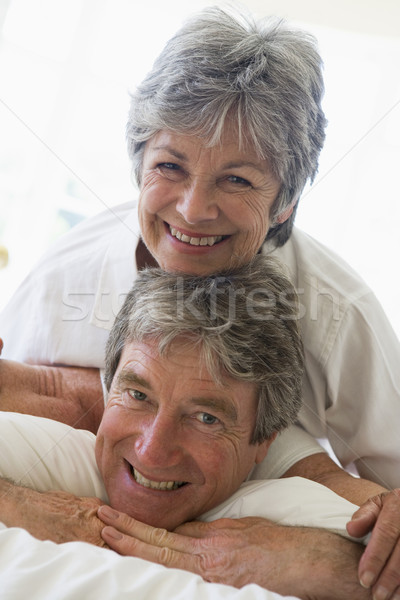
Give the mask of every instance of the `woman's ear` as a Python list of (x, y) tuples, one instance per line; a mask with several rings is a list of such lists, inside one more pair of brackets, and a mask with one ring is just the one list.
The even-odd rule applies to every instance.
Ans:
[(290, 204), (286, 209), (275, 218), (275, 220), (277, 224), (281, 224), (285, 222), (291, 215), (293, 212), (295, 204)]
[(275, 439), (277, 435), (277, 431), (271, 435), (271, 437), (266, 440), (258, 445), (258, 447), (255, 459), (255, 463), (258, 464), (262, 462), (266, 456), (269, 448), (272, 443)]

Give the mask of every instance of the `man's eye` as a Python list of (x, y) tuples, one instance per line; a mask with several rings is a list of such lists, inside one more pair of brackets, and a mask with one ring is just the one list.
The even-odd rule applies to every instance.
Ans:
[(141, 401), (145, 400), (147, 397), (148, 396), (144, 393), (140, 391), (135, 389), (130, 389), (132, 390), (128, 390), (129, 395), (135, 399)]
[(197, 419), (202, 423), (207, 425), (211, 425), (215, 424), (219, 422), (218, 418), (208, 413), (202, 412), (197, 415)]

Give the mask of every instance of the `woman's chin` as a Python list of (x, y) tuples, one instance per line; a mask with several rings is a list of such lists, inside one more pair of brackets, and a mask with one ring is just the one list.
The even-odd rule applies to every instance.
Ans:
[(160, 244), (157, 249), (153, 254), (161, 268), (170, 273), (180, 272), (191, 275), (205, 276), (213, 273), (217, 273), (240, 264), (234, 264), (232, 246), (229, 239), (222, 241), (220, 246), (202, 248), (181, 243), (178, 248), (175, 242), (173, 249), (170, 244)]

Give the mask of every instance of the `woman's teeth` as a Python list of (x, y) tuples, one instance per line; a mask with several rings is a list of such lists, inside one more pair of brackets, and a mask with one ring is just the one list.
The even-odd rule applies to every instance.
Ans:
[(189, 243), (190, 245), (201, 246), (212, 246), (223, 239), (223, 236), (219, 235), (220, 236), (196, 237), (191, 237), (187, 235), (182, 233), (174, 228), (170, 227), (171, 234), (179, 240), (185, 243)]
[(131, 468), (133, 475), (136, 482), (145, 487), (158, 490), (175, 490), (182, 486), (186, 482), (174, 481), (162, 482), (158, 482), (149, 480), (139, 473), (135, 468)]

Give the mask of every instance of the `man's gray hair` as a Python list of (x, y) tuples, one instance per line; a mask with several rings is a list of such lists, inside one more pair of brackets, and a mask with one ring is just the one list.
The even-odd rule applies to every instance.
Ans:
[[(290, 236), (299, 197), (308, 180), (312, 182), (317, 172), (319, 155), (324, 142), (326, 121), (321, 106), (324, 89), (321, 60), (314, 37), (307, 33), (293, 28), (277, 18), (270, 18), (256, 22), (250, 17), (239, 13), (234, 15), (218, 7), (210, 7), (193, 17), (170, 39), (154, 64), (153, 68), (133, 95), (127, 128), (128, 149), (139, 186), (145, 142), (160, 130), (165, 129), (178, 133), (201, 136), (212, 146), (220, 140), (226, 118), (232, 119), (236, 125), (239, 143), (253, 145), (260, 157), (268, 160), (281, 185), (271, 216), (274, 220), (266, 239), (272, 238), (276, 246), (283, 245)], [(289, 206), (294, 206), (293, 213), (285, 223), (278, 224), (275, 218)]]
[(155, 341), (161, 355), (165, 354), (176, 337), (199, 349), (199, 357), (218, 384), (226, 374), (235, 379), (256, 384), (258, 391), (258, 408), (255, 428), (251, 443), (260, 443), (294, 422), (301, 405), (303, 362), (303, 351), (298, 322), (298, 306), (296, 291), (277, 260), (269, 256), (257, 255), (250, 263), (232, 271), (205, 277), (168, 273), (160, 269), (147, 269), (140, 272), (117, 317), (110, 334), (106, 349), (105, 383), (109, 391), (124, 347), (127, 343)]

